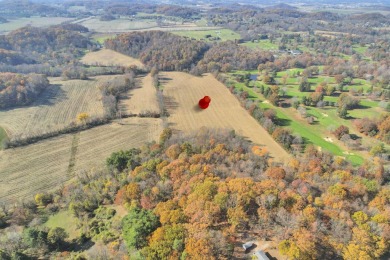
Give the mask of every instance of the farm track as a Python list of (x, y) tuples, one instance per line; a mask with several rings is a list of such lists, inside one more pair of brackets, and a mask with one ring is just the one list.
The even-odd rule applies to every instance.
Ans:
[(78, 147), (80, 138), (80, 134), (79, 132), (75, 134), (74, 133), (71, 148), (70, 158), (69, 162), (68, 171), (68, 177), (69, 179), (73, 177), (74, 177), (74, 172), (76, 157)]

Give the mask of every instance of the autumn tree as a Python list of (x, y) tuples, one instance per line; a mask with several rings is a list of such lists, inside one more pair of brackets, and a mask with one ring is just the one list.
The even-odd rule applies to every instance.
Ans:
[(346, 126), (342, 125), (341, 124), (338, 128), (333, 131), (333, 133), (336, 137), (339, 141), (343, 135), (348, 134), (349, 134), (349, 128)]
[(132, 207), (129, 212), (122, 220), (122, 232), (123, 238), (128, 248), (135, 248), (139, 249), (143, 247), (148, 244), (147, 237), (158, 227), (159, 223), (157, 216), (153, 214), (153, 212), (148, 210), (142, 209), (136, 207)]
[(77, 118), (78, 122), (83, 123), (85, 124), (90, 117), (89, 114), (85, 113), (81, 113), (77, 115)]
[(47, 240), (51, 245), (56, 247), (57, 249), (64, 244), (65, 240), (68, 236), (67, 232), (63, 228), (59, 227), (55, 227), (55, 228), (50, 229), (47, 235)]
[(112, 167), (113, 167), (119, 171), (122, 171), (127, 168), (132, 169), (133, 169), (140, 164), (140, 159), (139, 155), (141, 152), (141, 150), (134, 148), (131, 149), (126, 151), (121, 151), (112, 153), (111, 155), (106, 161), (107, 166)]

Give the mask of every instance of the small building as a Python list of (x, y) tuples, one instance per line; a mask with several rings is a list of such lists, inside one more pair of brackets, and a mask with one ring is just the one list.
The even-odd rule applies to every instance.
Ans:
[(265, 252), (261, 250), (257, 250), (257, 251), (253, 253), (253, 255), (252, 259), (265, 260), (269, 260), (269, 259), (265, 253)]
[(298, 55), (302, 54), (302, 52), (298, 50), (291, 50), (290, 53), (295, 56)]
[(245, 250), (246, 250), (252, 247), (254, 243), (252, 242), (247, 242), (243, 244), (244, 251)]

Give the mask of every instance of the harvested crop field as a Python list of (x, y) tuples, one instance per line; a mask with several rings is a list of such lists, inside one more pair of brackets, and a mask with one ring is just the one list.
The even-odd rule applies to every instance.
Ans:
[[(229, 91), (224, 85), (215, 79), (212, 75), (208, 74), (202, 77), (197, 77), (181, 72), (164, 72), (160, 77), (164, 90), (165, 105), (170, 115), (168, 118), (169, 125), (173, 128), (184, 132), (195, 131), (204, 126), (210, 128), (223, 128), (234, 129), (236, 133), (252, 141), (253, 143), (266, 146), (272, 157), (279, 161), (283, 161), (289, 157), (288, 153), (274, 140), (262, 126), (241, 107), (239, 102)], [(212, 100), (208, 109), (204, 110), (200, 110), (197, 105), (199, 100), (206, 95), (210, 96)]]
[(107, 49), (103, 49), (101, 50), (87, 53), (81, 60), (81, 62), (88, 65), (107, 66), (130, 66), (135, 65), (138, 67), (142, 68), (144, 67), (143, 63), (139, 60), (112, 50)]
[(160, 109), (159, 108), (157, 97), (157, 93), (156, 89), (153, 85), (153, 80), (150, 74), (140, 78), (140, 84), (137, 88), (130, 90), (126, 93), (122, 95), (119, 104), (119, 108), (123, 113), (130, 114), (138, 114), (136, 115), (142, 114), (148, 111), (155, 113), (159, 113)]
[(76, 172), (83, 169), (87, 170), (94, 166), (102, 166), (107, 158), (112, 152), (129, 149), (135, 147), (139, 147), (146, 142), (157, 141), (162, 129), (162, 119), (140, 118), (128, 118), (122, 119), (121, 123), (117, 122), (83, 131), (79, 133), (63, 135), (58, 137), (45, 140), (37, 143), (22, 147), (0, 151), (0, 203), (4, 202), (6, 203), (25, 198), (31, 199), (36, 193), (50, 190), (60, 186), (73, 177)]
[(112, 76), (105, 76), (97, 79), (85, 80), (75, 80), (63, 81), (59, 78), (53, 78), (49, 80), (51, 84), (32, 105), (24, 107), (8, 109), (9, 110), (0, 110), (0, 125), (6, 130), (10, 140), (17, 138), (23, 139), (32, 136), (38, 136), (48, 132), (54, 132), (68, 126), (75, 121), (78, 114), (83, 112), (87, 113), (90, 117), (102, 117), (104, 113), (103, 105), (101, 99), (101, 93), (97, 87), (98, 81), (109, 80)]

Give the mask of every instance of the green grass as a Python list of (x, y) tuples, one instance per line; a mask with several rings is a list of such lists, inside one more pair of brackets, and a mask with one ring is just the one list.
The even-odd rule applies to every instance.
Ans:
[(64, 228), (65, 230), (69, 235), (69, 240), (73, 239), (78, 237), (80, 233), (76, 226), (77, 220), (75, 217), (73, 217), (69, 211), (60, 211), (60, 212), (54, 215), (50, 216), (48, 220), (44, 225), (49, 228), (53, 228), (58, 227)]
[(367, 46), (354, 45), (353, 48), (353, 50), (357, 52), (359, 54), (364, 55), (364, 54), (368, 48)]
[(241, 44), (243, 45), (252, 48), (256, 49), (271, 50), (276, 50), (278, 49), (278, 45), (274, 43), (271, 43), (270, 40), (266, 39), (267, 40), (259, 40), (259, 42), (246, 42)]
[(94, 38), (98, 43), (103, 44), (104, 44), (105, 40), (113, 38), (117, 37), (116, 36), (116, 34), (108, 34), (106, 35), (99, 35), (93, 36), (93, 40)]
[[(296, 111), (292, 109), (287, 109), (273, 106), (272, 104), (266, 103), (261, 103), (265, 100), (264, 96), (254, 90), (252, 86), (247, 87), (244, 83), (240, 83), (233, 81), (236, 89), (247, 91), (251, 100), (260, 100), (260, 108), (271, 108), (275, 110), (279, 119), (284, 121), (284, 123), (293, 133), (298, 134), (305, 140), (305, 143), (321, 147), (323, 151), (326, 150), (337, 156), (341, 156), (345, 158), (355, 165), (361, 165), (365, 160), (359, 155), (349, 155), (343, 154), (344, 150), (340, 148), (338, 144), (326, 141), (323, 137), (331, 137), (334, 141), (335, 139), (329, 132), (327, 128), (331, 126), (336, 127), (342, 124), (352, 127), (351, 121), (338, 118), (336, 108), (329, 108), (323, 109), (312, 107), (307, 107), (307, 113), (317, 118), (317, 122), (311, 125), (302, 121), (297, 119)], [(296, 96), (297, 97), (307, 96), (309, 92), (300, 92), (297, 85), (287, 85), (287, 91), (286, 95), (292, 97)], [(322, 77), (311, 78), (311, 82), (318, 83), (326, 80), (331, 83), (334, 79), (331, 77)], [(302, 70), (290, 70), (289, 71), (279, 72), (277, 76), (278, 81), (286, 72), (290, 75), (293, 71), (297, 72)], [(365, 101), (365, 106), (373, 107), (377, 102)], [(325, 100), (336, 102), (338, 98), (325, 96)], [(263, 85), (268, 86), (260, 81), (256, 81), (253, 85), (258, 86)], [(231, 74), (243, 74), (248, 73), (245, 71), (236, 71)], [(251, 74), (258, 73), (255, 71), (250, 71)], [(296, 77), (291, 80), (297, 81)], [(359, 109), (366, 111), (369, 109)], [(327, 114), (327, 116), (322, 114)]]
[(218, 37), (222, 39), (219, 41), (223, 41), (239, 39), (242, 37), (239, 34), (231, 30), (227, 29), (215, 29), (213, 30), (189, 30), (177, 31), (173, 31), (171, 32), (177, 35), (184, 36), (197, 39), (198, 40), (204, 39), (205, 40), (210, 41), (210, 38), (206, 38), (205, 39), (206, 35), (211, 35), (211, 37)]

